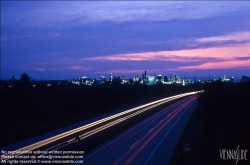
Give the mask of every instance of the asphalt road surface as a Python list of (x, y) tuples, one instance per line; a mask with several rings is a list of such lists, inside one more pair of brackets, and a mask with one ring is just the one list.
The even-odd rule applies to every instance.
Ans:
[[(159, 150), (162, 151), (161, 147), (165, 142), (165, 135), (175, 126), (173, 130), (177, 130), (177, 132), (172, 139), (168, 140), (173, 147), (169, 149), (167, 145), (165, 152), (174, 152), (175, 146), (177, 143), (192, 111), (188, 108), (195, 103), (195, 95), (198, 92), (189, 92), (155, 101), (117, 113), (89, 123), (76, 128), (68, 127), (64, 129), (61, 129), (59, 134), (52, 136), (50, 135), (56, 133), (56, 131), (46, 134), (47, 138), (43, 138), (46, 136), (40, 136), (36, 138), (30, 139), (1, 148), (1, 160), (5, 161), (7, 160), (11, 161), (12, 157), (22, 155), (22, 152), (39, 150), (43, 151), (64, 150), (74, 150), (80, 147), (84, 152), (84, 148), (88, 151), (87, 156), (84, 153), (84, 164), (132, 164), (130, 163), (141, 164), (145, 161), (145, 157), (148, 157), (146, 163), (152, 161), (156, 162), (154, 156)], [(112, 133), (116, 128), (118, 131), (120, 126), (127, 124), (141, 116), (142, 119), (143, 113), (149, 111), (154, 111), (155, 107), (162, 105), (173, 100), (182, 98), (185, 97), (185, 98), (175, 103), (152, 116), (129, 130), (117, 138), (113, 138), (109, 142), (97, 149), (91, 150), (102, 143), (98, 143), (103, 136), (109, 137), (113, 137)], [(40, 158), (38, 154), (31, 154), (33, 160)], [(167, 157), (164, 155), (158, 162), (166, 161), (162, 159)], [(184, 112), (190, 112), (190, 115), (184, 118), (188, 113)], [(171, 157), (167, 155), (169, 163)], [(7, 153), (7, 151), (15, 151), (13, 152)], [(42, 155), (46, 155), (48, 153), (42, 153)], [(71, 130), (64, 131), (69, 128)], [(181, 120), (179, 118), (183, 116)], [(176, 122), (180, 120), (182, 122)]]
[(131, 128), (125, 132), (110, 140), (101, 146), (91, 152), (84, 155), (83, 162), (84, 165), (107, 164), (132, 164), (136, 165), (145, 164), (151, 165), (152, 164), (163, 165), (169, 164), (179, 140), (186, 125), (193, 111), (197, 105), (196, 96), (192, 95), (181, 100), (167, 107), (161, 111), (146, 119), (142, 122)]

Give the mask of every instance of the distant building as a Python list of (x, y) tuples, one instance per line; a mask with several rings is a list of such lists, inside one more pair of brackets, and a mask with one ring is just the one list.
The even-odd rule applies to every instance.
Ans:
[(226, 75), (224, 75), (223, 80), (224, 81), (226, 81)]
[(122, 78), (121, 84), (128, 84), (128, 81), (124, 74), (123, 73)]
[(168, 77), (166, 76), (164, 76), (164, 82), (168, 82)]
[(76, 85), (80, 85), (80, 82), (78, 81), (72, 81), (72, 84)]
[(173, 84), (182, 84), (183, 82), (181, 80), (180, 76), (179, 76), (175, 73), (173, 73), (173, 79), (171, 80)]
[(114, 76), (112, 82), (114, 84), (121, 84), (121, 81), (120, 76)]
[[(83, 76), (83, 77), (79, 79), (80, 86), (81, 85), (92, 85), (93, 83), (93, 81), (85, 76)], [(73, 82), (72, 81), (72, 83), (73, 83)]]
[(231, 79), (227, 79), (225, 74), (222, 78), (221, 76), (221, 81), (223, 82), (227, 82), (232, 80)]
[(86, 85), (87, 77), (86, 76), (83, 76), (79, 79), (80, 85), (84, 84), (82, 85)]
[(126, 78), (123, 72), (122, 77), (122, 79), (126, 79)]
[(241, 80), (242, 82), (246, 82), (250, 81), (250, 77), (249, 76), (245, 76), (243, 75)]
[(193, 82), (189, 79), (185, 79), (187, 80), (183, 80), (185, 85), (191, 85), (192, 83)]
[(156, 79), (156, 84), (163, 84), (163, 81), (162, 76), (163, 75), (159, 74)]
[(138, 75), (136, 75), (134, 79), (134, 82), (138, 82), (140, 80)]
[(230, 81), (233, 82), (234, 82), (234, 77), (231, 77)]
[(99, 84), (102, 84), (106, 83), (106, 80), (104, 76), (101, 76), (99, 79)]
[(156, 77), (154, 76), (147, 75), (143, 80), (143, 85), (155, 85)]
[(110, 73), (110, 81), (112, 81), (112, 73)]
[(158, 82), (159, 81), (162, 81), (162, 75), (160, 73), (157, 77)]

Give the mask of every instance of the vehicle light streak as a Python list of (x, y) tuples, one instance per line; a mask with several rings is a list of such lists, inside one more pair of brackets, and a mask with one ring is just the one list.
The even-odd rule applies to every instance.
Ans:
[[(110, 145), (119, 139), (126, 135), (130, 132), (135, 131), (137, 129), (139, 129), (123, 141), (117, 145), (116, 146), (113, 150), (108, 152), (106, 156), (111, 154), (113, 152), (118, 148), (128, 141), (130, 139), (136, 135), (137, 133), (141, 131), (153, 122), (155, 121), (161, 116), (167, 113), (174, 107), (180, 103), (178, 102), (173, 104), (156, 114), (148, 118), (141, 123), (137, 125), (123, 134), (118, 137), (109, 143), (108, 144), (97, 151), (84, 159), (85, 161), (95, 154), (97, 154), (100, 150), (104, 150), (106, 146)], [(152, 128), (150, 132), (154, 130), (154, 128)], [(188, 100), (190, 99), (186, 99), (184, 100)], [(101, 161), (100, 159), (99, 161)], [(97, 162), (96, 164), (98, 164)], [(168, 116), (169, 118), (169, 115)]]
[[(81, 140), (86, 138), (105, 129), (106, 129), (123, 121), (130, 118), (135, 116), (141, 113), (153, 108), (154, 107), (156, 106), (151, 106), (151, 108), (146, 108), (136, 112), (125, 117), (124, 117), (121, 119), (116, 120), (110, 123), (104, 125), (88, 132), (83, 134), (79, 136)], [(157, 105), (162, 104), (164, 103), (158, 103)], [(172, 98), (171, 100), (167, 100), (169, 101), (173, 100)], [(165, 103), (166, 102), (168, 101), (163, 102)]]
[[(102, 123), (116, 118), (126, 114), (130, 113), (134, 111), (141, 110), (137, 112), (129, 115), (125, 118), (123, 118), (119, 120), (115, 120), (116, 122), (111, 122), (112, 124), (104, 125), (107, 129), (109, 127), (113, 124), (116, 123), (116, 124), (127, 119), (132, 117), (140, 113), (150, 109), (154, 107), (162, 104), (172, 100), (191, 95), (195, 94), (199, 92), (204, 92), (202, 91), (194, 91), (196, 92), (191, 92), (173, 96), (162, 99), (155, 101), (139, 106), (135, 108), (130, 109), (123, 112), (118, 113), (91, 123), (66, 132), (60, 134), (35, 143), (16, 150), (4, 155), (1, 155), (1, 160), (4, 160), (9, 159), (8, 156), (9, 155), (15, 156), (23, 154), (23, 152), (27, 151), (31, 151), (51, 143), (66, 137), (74, 134), (92, 127)], [(104, 129), (104, 127), (102, 125), (99, 129), (99, 131)], [(92, 135), (95, 133), (93, 132), (88, 132)], [(89, 136), (91, 136), (89, 135), (87, 136), (85, 136), (85, 138)], [(97, 131), (96, 128), (95, 131)]]
[[(145, 143), (137, 150), (133, 156), (129, 158), (125, 164), (129, 164), (133, 159), (137, 155), (138, 155), (141, 150), (150, 142), (161, 129), (165, 127), (165, 125), (171, 121), (185, 106), (194, 100), (195, 99), (190, 99), (192, 100), (187, 101), (185, 104), (178, 108), (178, 109), (174, 114), (174, 115), (169, 118), (164, 124), (161, 124), (161, 122), (157, 124), (157, 125), (154, 129), (159, 126), (161, 127), (145, 142), (147, 143)], [(119, 164), (120, 161), (127, 155), (132, 151), (130, 150), (129, 150), (123, 154), (114, 164)], [(144, 140), (148, 135), (149, 137), (149, 131), (148, 133), (144, 135), (145, 136), (141, 138), (138, 142), (138, 144)], [(167, 116), (165, 119), (162, 120), (164, 120), (168, 118)]]
[(144, 146), (147, 146), (149, 142), (151, 142), (152, 139), (167, 125), (179, 112), (183, 110), (186, 106), (187, 105), (195, 99), (192, 99), (190, 100), (180, 107), (174, 114), (171, 118), (170, 118), (163, 124), (161, 126), (153, 135), (148, 138), (147, 137), (147, 141), (143, 143), (141, 147), (124, 163), (126, 164), (130, 164), (133, 159), (146, 147)]

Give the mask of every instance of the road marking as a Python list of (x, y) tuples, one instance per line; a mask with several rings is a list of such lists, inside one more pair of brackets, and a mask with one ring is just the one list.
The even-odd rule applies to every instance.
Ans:
[(48, 150), (52, 148), (56, 147), (62, 144), (63, 143), (64, 143), (66, 142), (62, 142), (62, 143), (60, 143), (47, 149)]
[(183, 115), (190, 107), (191, 106), (195, 103), (194, 101), (191, 105), (186, 108), (186, 109), (176, 121), (164, 136), (155, 148), (148, 158), (144, 164), (145, 165), (146, 165), (146, 164), (155, 152), (156, 150), (162, 142), (163, 140), (168, 134), (175, 125)]
[[(117, 137), (116, 137), (111, 141), (107, 144), (103, 146), (96, 151), (92, 153), (83, 159), (85, 161), (90, 158), (97, 153), (102, 150), (106, 147), (110, 145), (114, 142), (118, 140), (118, 139), (123, 137), (125, 135), (133, 131), (148, 121), (150, 121), (152, 117), (149, 118), (140, 123), (134, 127), (133, 127), (126, 132)], [(171, 108), (178, 104), (178, 103), (179, 102), (175, 103), (164, 109), (165, 110), (169, 110), (170, 106)], [(172, 100), (168, 100), (170, 101), (174, 100), (173, 98)], [(171, 112), (170, 116), (172, 114)], [(77, 164), (79, 164), (78, 162)]]
[(129, 148), (131, 148), (136, 145), (137, 142), (136, 142)]
[[(136, 129), (148, 121), (149, 121), (155, 117), (155, 115), (145, 120), (134, 127), (133, 127), (129, 130), (123, 134), (117, 137), (113, 140), (107, 144), (96, 151), (90, 155), (84, 158), (83, 160), (85, 160), (85, 161), (91, 157), (95, 154), (109, 145), (117, 140), (123, 136)], [(178, 102), (172, 105), (165, 109), (173, 108), (172, 107), (178, 103)], [(77, 165), (80, 163), (75, 164)]]
[(152, 128), (147, 132), (151, 132), (154, 128)]
[[(14, 155), (14, 156), (18, 155), (22, 155), (21, 152), (16, 153), (18, 152), (16, 151), (31, 151), (44, 146), (48, 144), (53, 143), (58, 140), (69, 136), (79, 132), (100, 124), (102, 123), (121, 116), (138, 110), (149, 106), (154, 107), (162, 104), (166, 102), (169, 102), (172, 98), (172, 100), (197, 93), (197, 91), (195, 92), (190, 92), (182, 94), (169, 97), (155, 101), (139, 106), (113, 115), (101, 119), (82, 126), (76, 128), (65, 132), (40, 141), (21, 148), (17, 149), (12, 153), (6, 155)], [(3, 160), (1, 157), (0, 160)]]

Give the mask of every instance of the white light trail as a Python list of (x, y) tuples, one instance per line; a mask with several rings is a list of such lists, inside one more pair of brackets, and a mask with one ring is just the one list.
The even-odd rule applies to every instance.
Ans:
[[(23, 154), (22, 153), (22, 152), (35, 150), (36, 149), (66, 137), (95, 126), (102, 123), (116, 118), (121, 116), (132, 112), (140, 109), (143, 109), (135, 113), (128, 115), (128, 116), (121, 119), (116, 120), (110, 123), (105, 125), (98, 128), (96, 129), (100, 129), (98, 132), (109, 127), (122, 121), (132, 117), (142, 112), (150, 109), (154, 107), (169, 101), (183, 97), (190, 95), (191, 95), (204, 91), (194, 91), (196, 92), (191, 92), (173, 96), (162, 99), (133, 108), (110, 116), (96, 121), (85, 125), (74, 129), (46, 139), (35, 143), (16, 150), (11, 152), (11, 153), (3, 155), (1, 155), (1, 160), (5, 160), (9, 158), (7, 157), (10, 155), (14, 156)], [(91, 135), (94, 134), (93, 131)], [(106, 128), (103, 127), (106, 126)], [(89, 134), (91, 132), (90, 130)]]

